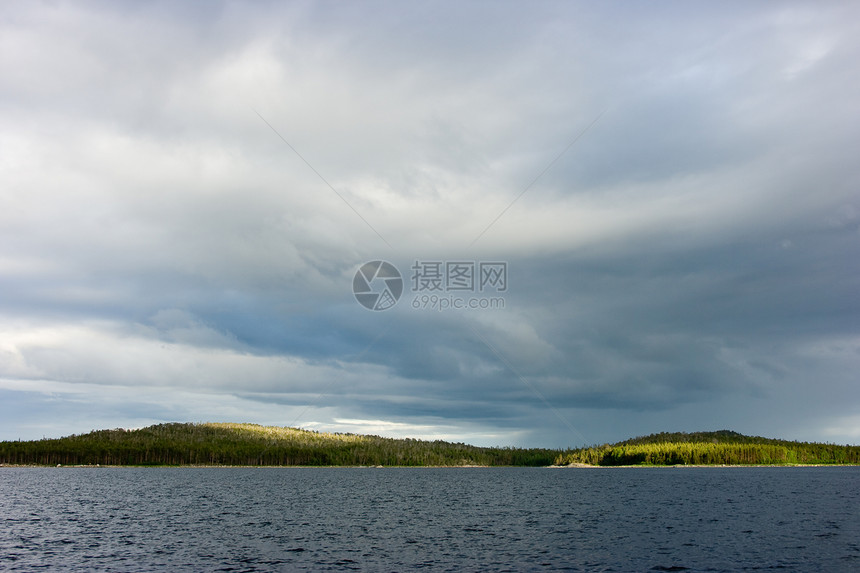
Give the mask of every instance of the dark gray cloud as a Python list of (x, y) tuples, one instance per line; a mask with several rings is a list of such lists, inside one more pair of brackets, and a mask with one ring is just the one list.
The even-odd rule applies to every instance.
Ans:
[[(754, 434), (845, 442), (860, 440), (860, 403), (855, 374), (860, 368), (860, 268), (860, 175), (854, 157), (860, 131), (857, 8), (848, 2), (808, 8), (805, 4), (475, 4), (148, 4), (58, 3), (3, 6), (0, 36), (0, 343), (0, 438), (36, 437), (170, 420), (232, 420), (498, 444), (565, 446), (667, 430), (731, 429)], [(510, 276), (503, 309), (435, 312), (413, 308), (409, 269), (415, 261), (507, 261)], [(360, 263), (379, 258), (394, 262), (405, 276), (408, 290), (394, 309), (370, 313), (356, 303), (349, 288)]]

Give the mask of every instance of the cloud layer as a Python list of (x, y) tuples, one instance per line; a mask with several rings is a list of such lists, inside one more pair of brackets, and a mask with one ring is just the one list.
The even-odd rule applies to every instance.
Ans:
[[(732, 429), (760, 435), (858, 443), (860, 411), (860, 196), (858, 190), (860, 11), (853, 3), (721, 4), (426, 4), (125, 4), (97, 3), (5, 4), (0, 15), (0, 439), (32, 438), (165, 421), (240, 421), (509, 445), (571, 446), (666, 430)], [(509, 280), (502, 310), (414, 310), (408, 270), (415, 261), (507, 261)], [(387, 259), (402, 271), (408, 288), (398, 305), (384, 312), (367, 312), (352, 297), (352, 277), (362, 262)]]

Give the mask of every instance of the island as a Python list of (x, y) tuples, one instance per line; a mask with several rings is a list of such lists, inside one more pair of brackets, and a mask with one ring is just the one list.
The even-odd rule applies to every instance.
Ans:
[(537, 448), (482, 447), (436, 440), (400, 439), (345, 433), (325, 433), (294, 428), (233, 423), (166, 423), (133, 430), (120, 429), (102, 430), (54, 439), (0, 442), (0, 464), (7, 466), (33, 465), (58, 466), (347, 466), (466, 467), (470, 466), (587, 467), (711, 465), (860, 465), (860, 446), (802, 442), (747, 436), (731, 431), (653, 434), (620, 442), (566, 450)]

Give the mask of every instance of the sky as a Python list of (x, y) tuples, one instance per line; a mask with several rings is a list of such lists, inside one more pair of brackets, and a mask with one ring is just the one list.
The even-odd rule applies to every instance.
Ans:
[[(240, 422), (506, 446), (575, 447), (659, 432), (729, 429), (756, 436), (860, 444), (860, 4), (853, 2), (413, 2), (10, 2), (0, 5), (0, 440), (32, 439), (169, 422)], [(384, 260), (399, 273), (403, 292), (391, 308), (367, 310), (352, 292), (364, 263)], [(398, 280), (369, 274), (365, 286), (378, 295)], [(505, 274), (482, 276), (482, 265)]]

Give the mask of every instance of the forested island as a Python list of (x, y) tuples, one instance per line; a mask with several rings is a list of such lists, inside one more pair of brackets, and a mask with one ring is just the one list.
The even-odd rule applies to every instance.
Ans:
[(292, 428), (229, 423), (170, 423), (156, 425), (136, 430), (102, 430), (56, 439), (0, 442), (0, 463), (48, 465), (203, 465), (290, 466), (539, 466), (552, 464), (561, 451), (545, 449), (486, 448), (451, 442), (385, 438), (377, 436), (342, 433), (325, 433)]
[(483, 447), (451, 442), (385, 438), (377, 436), (318, 432), (292, 428), (228, 423), (169, 423), (133, 430), (102, 430), (56, 439), (0, 442), (0, 465), (117, 465), (158, 466), (210, 465), (238, 466), (526, 466), (729, 465), (860, 464), (860, 447), (789, 441), (747, 436), (731, 431), (653, 434), (613, 444), (566, 450), (533, 448)]
[(747, 436), (727, 430), (712, 432), (676, 433), (660, 433), (631, 439), (612, 445), (605, 445), (566, 451), (557, 458), (556, 465), (577, 464), (602, 466), (650, 465), (654, 466), (687, 465), (829, 465), (860, 464), (860, 446), (853, 446), (791, 441)]

